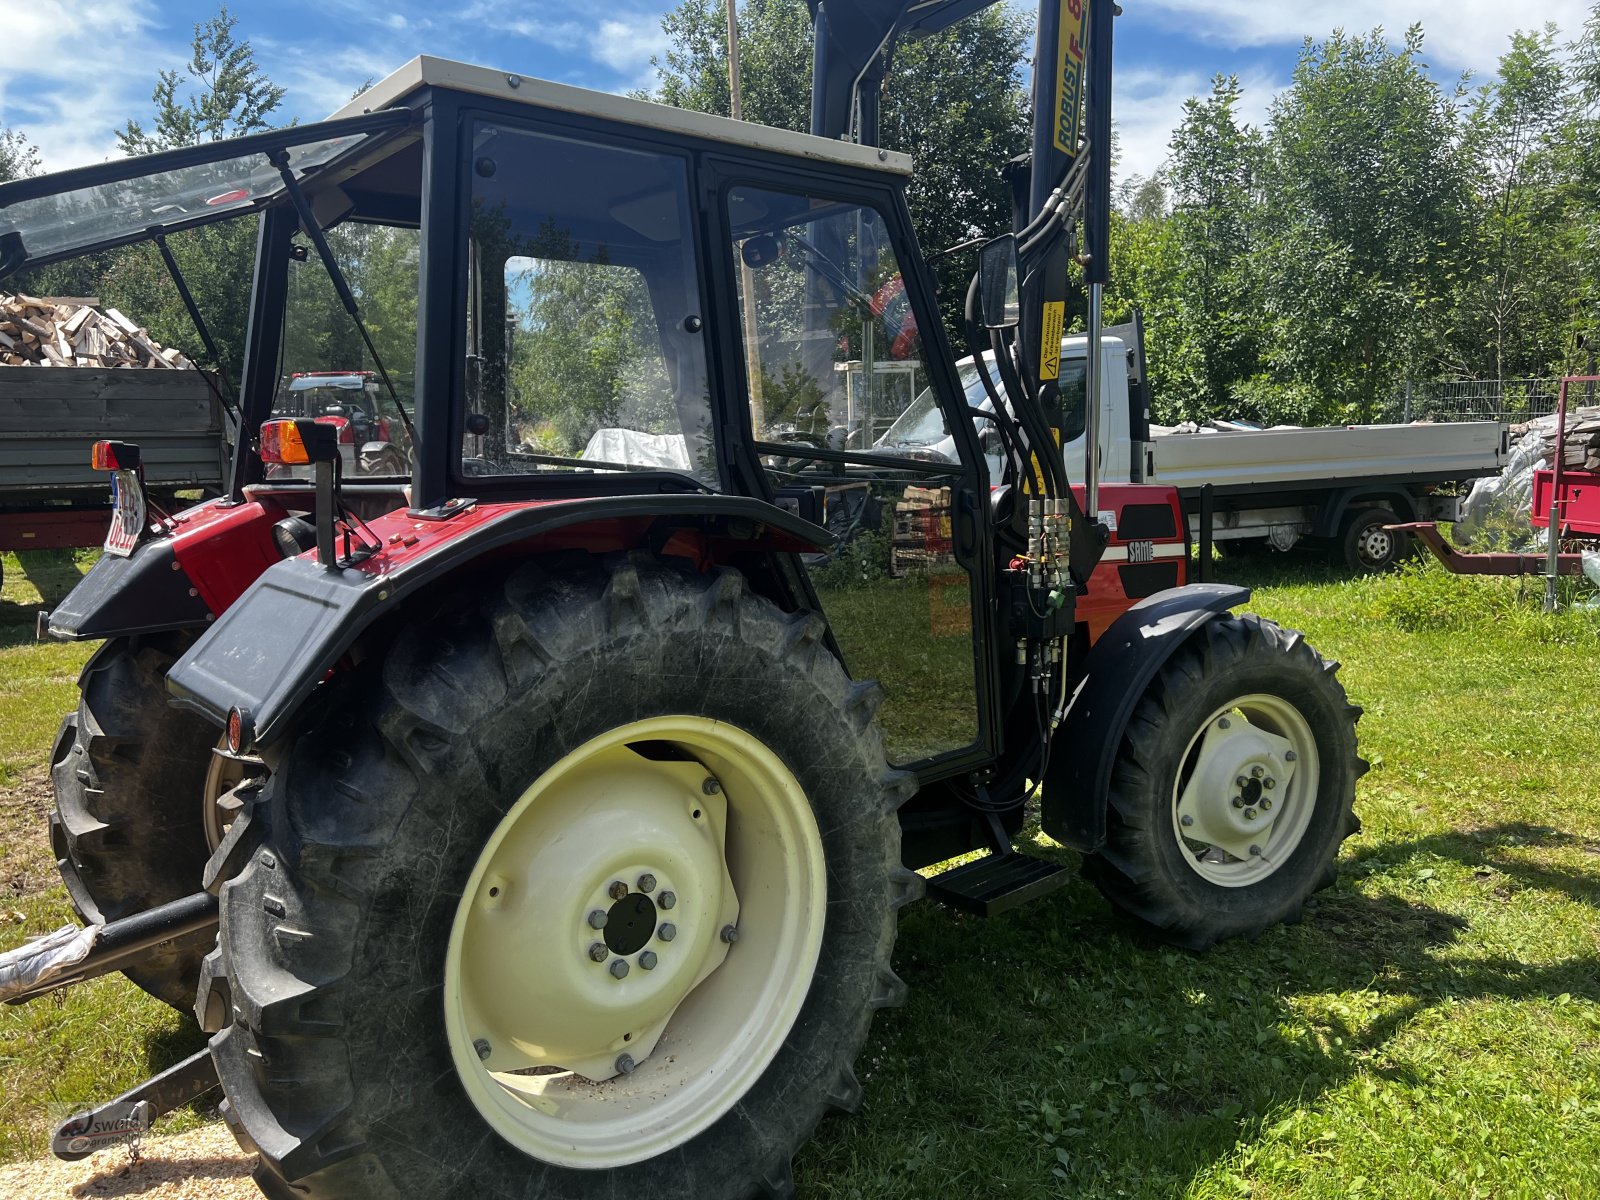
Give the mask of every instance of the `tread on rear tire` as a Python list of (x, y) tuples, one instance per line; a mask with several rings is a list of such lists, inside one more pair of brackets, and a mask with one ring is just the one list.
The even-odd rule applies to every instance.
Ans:
[[(332, 680), (262, 792), (239, 816), (254, 847), (243, 871), (223, 886), (220, 947), (208, 962), (196, 1010), (227, 1021), (212, 1041), (231, 1124), (243, 1144), (261, 1154), (256, 1181), (272, 1197), (614, 1197), (741, 1200), (792, 1195), (791, 1157), (827, 1110), (854, 1110), (862, 1095), (852, 1067), (875, 1009), (901, 1002), (905, 989), (889, 967), (898, 909), (921, 893), (921, 879), (900, 866), (897, 810), (915, 788), (911, 775), (887, 767), (874, 719), (879, 689), (850, 681), (823, 643), (820, 617), (782, 612), (725, 568), (702, 575), (638, 555), (598, 562), (577, 555), (523, 565), (464, 604), (403, 630), (382, 656)], [(820, 954), (798, 1017), (770, 1064), (720, 1119), (654, 1158), (593, 1171), (543, 1162), (517, 1149), (486, 1121), (465, 1090), (446, 1035), (444, 964), (456, 909), (481, 850), (514, 803), (564, 756), (607, 730), (672, 712), (696, 714), (738, 726), (778, 753), (810, 801), (827, 861), (827, 907)]]

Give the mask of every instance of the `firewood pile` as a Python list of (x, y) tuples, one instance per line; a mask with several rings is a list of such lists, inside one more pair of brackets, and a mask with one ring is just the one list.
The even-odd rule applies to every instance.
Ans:
[(22, 294), (0, 294), (0, 366), (190, 369), (195, 365), (175, 348), (163, 348), (141, 327), (114, 308), (101, 310), (92, 298), (37, 298)]
[[(1580, 407), (1568, 411), (1564, 436), (1563, 469), (1600, 473), (1600, 407)], [(1556, 417), (1552, 415), (1540, 418), (1523, 426), (1512, 426), (1512, 439), (1519, 444), (1527, 437), (1540, 438), (1540, 447), (1536, 456), (1553, 465), (1556, 451)]]

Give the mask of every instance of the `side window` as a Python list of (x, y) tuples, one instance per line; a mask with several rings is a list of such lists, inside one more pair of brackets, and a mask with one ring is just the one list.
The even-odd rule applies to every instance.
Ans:
[(677, 156), (595, 143), (486, 122), (475, 125), (472, 144), (464, 435), (461, 470), (469, 476), (654, 469), (681, 470), (714, 487), (718, 481), (703, 337), (703, 313), (685, 159)]
[[(978, 737), (971, 579), (955, 554), (955, 505), (973, 477), (965, 469), (928, 375), (922, 340), (884, 219), (870, 206), (752, 188), (734, 188), (728, 195), (728, 219), (737, 272), (751, 418), (764, 467), (779, 495), (801, 491), (820, 499), (825, 523), (838, 540), (827, 553), (808, 558), (808, 572), (852, 676), (880, 680), (888, 696), (879, 718), (890, 760), (908, 765), (967, 747)], [(845, 451), (849, 462), (823, 456)]]

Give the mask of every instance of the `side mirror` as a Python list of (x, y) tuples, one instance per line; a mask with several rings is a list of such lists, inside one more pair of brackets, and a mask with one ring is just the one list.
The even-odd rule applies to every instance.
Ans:
[(979, 252), (979, 267), (981, 316), (984, 326), (991, 329), (1015, 328), (1020, 322), (1019, 273), (1015, 235), (1005, 234), (986, 243)]

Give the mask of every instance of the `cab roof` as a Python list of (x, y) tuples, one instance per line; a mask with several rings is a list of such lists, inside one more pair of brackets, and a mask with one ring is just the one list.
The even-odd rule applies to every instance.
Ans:
[(417, 57), (348, 102), (331, 119), (349, 117), (402, 105), (424, 88), (448, 89), (536, 107), (589, 115), (638, 126), (816, 160), (910, 175), (913, 162), (908, 154), (834, 140), (577, 87), (425, 55)]

